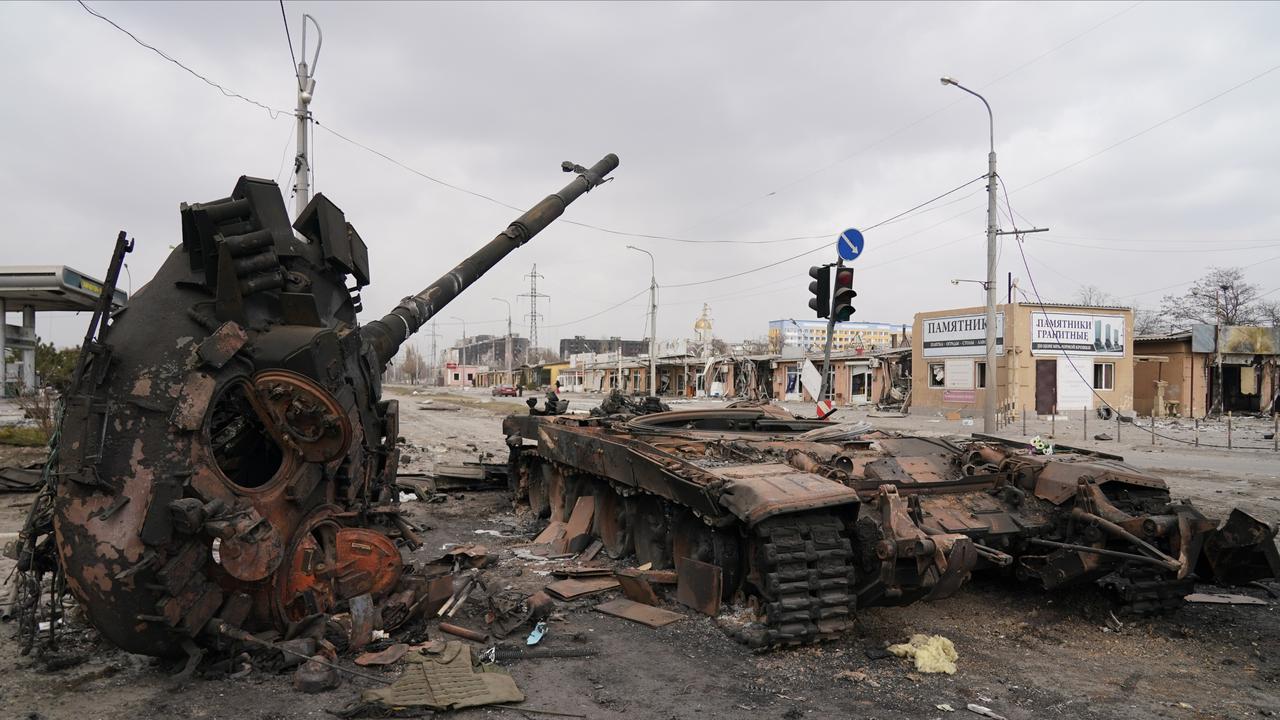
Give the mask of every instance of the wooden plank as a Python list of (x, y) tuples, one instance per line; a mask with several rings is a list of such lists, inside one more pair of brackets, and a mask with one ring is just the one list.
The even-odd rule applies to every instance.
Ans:
[(642, 570), (624, 569), (616, 572), (615, 576), (620, 584), (624, 593), (629, 600), (648, 605), (657, 605), (659, 601), (657, 596)]
[(563, 536), (565, 531), (565, 523), (558, 521), (551, 521), (547, 526), (533, 541), (534, 545), (547, 544), (553, 544), (560, 540)]
[(619, 599), (598, 605), (595, 609), (605, 614), (633, 621), (654, 628), (661, 627), (685, 618), (682, 614), (625, 599)]

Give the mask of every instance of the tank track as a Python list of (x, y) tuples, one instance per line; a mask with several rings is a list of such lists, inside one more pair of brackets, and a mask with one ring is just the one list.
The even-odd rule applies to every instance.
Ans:
[(855, 578), (854, 554), (843, 524), (835, 517), (822, 513), (807, 513), (772, 518), (755, 527), (756, 565), (766, 625), (739, 633), (740, 639), (755, 647), (789, 646), (832, 640), (854, 626)]

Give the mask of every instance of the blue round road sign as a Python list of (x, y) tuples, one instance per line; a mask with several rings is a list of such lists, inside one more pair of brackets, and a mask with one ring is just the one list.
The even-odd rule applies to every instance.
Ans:
[(839, 257), (847, 262), (852, 261), (861, 255), (864, 247), (864, 239), (861, 233), (857, 229), (851, 228), (842, 232), (837, 241), (837, 248)]

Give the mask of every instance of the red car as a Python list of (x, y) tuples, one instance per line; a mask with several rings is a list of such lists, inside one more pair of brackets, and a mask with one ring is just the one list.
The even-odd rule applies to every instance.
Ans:
[(503, 384), (505, 385), (498, 385), (493, 387), (491, 393), (492, 396), (507, 396), (514, 397), (518, 394), (515, 386)]

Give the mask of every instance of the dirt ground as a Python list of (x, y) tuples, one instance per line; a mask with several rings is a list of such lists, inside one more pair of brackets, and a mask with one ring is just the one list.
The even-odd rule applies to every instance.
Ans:
[[(1089, 589), (1051, 595), (981, 577), (948, 600), (902, 608), (862, 609), (857, 632), (821, 646), (757, 654), (729, 639), (712, 621), (668, 603), (687, 618), (656, 630), (595, 612), (594, 608), (610, 594), (559, 605), (542, 647), (595, 650), (592, 657), (524, 660), (505, 664), (528, 699), (521, 707), (481, 708), (453, 713), (457, 718), (549, 718), (543, 711), (600, 719), (803, 718), (977, 718), (965, 705), (980, 704), (1011, 720), (1050, 718), (1243, 718), (1280, 716), (1280, 606), (1193, 605), (1158, 618), (1112, 617), (1110, 604)], [(52, 657), (18, 656), (12, 624), (0, 625), (0, 719), (194, 718), (260, 720), (329, 717), (377, 681), (347, 677), (338, 689), (314, 696), (293, 691), (289, 676), (256, 671), (241, 679), (197, 679), (178, 689), (161, 663), (109, 648), (85, 625), (73, 623)], [(1240, 505), (1271, 522), (1280, 522), (1280, 456), (1266, 451), (1228, 451), (1169, 444), (1150, 447), (1150, 438), (1094, 443), (1169, 478), (1176, 495), (1189, 497), (1212, 514)], [(522, 407), (523, 398), (492, 398), (484, 391), (413, 395), (408, 388), (390, 388), (400, 399), (408, 472), (430, 472), (434, 463), (506, 457), (499, 418)], [(488, 585), (532, 592), (549, 582), (545, 564), (516, 558), (510, 547), (526, 542), (537, 528), (514, 511), (505, 492), (451, 494), (444, 503), (408, 502), (414, 522), (428, 527), (416, 556), (425, 560), (451, 544), (483, 543), (500, 561), (485, 571)], [(953, 641), (960, 655), (956, 675), (924, 675), (881, 649), (913, 633), (941, 634)], [(941, 434), (973, 432), (974, 427), (933, 417), (871, 418), (879, 426)], [(29, 496), (0, 494), (0, 537), (17, 531)], [(456, 620), (461, 625), (482, 628), (481, 607), (468, 604)], [(1080, 441), (1083, 428), (1055, 426), (1058, 442)], [(570, 409), (585, 409), (597, 403), (597, 396), (573, 396)], [(394, 667), (361, 671), (391, 680), (400, 672)], [(21, 461), (0, 448), (0, 465)], [(13, 562), (0, 558), (0, 576), (7, 576)], [(848, 412), (843, 419), (866, 419), (866, 413)], [(1029, 433), (1049, 434), (1033, 424)], [(1021, 438), (1020, 425), (1007, 434)]]

